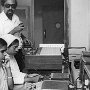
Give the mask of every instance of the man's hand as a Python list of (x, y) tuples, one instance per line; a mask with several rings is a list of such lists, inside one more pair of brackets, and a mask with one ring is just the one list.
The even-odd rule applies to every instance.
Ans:
[(13, 34), (14, 35), (16, 33), (20, 32), (24, 29), (24, 25), (25, 24), (21, 23), (11, 31), (10, 30), (9, 34)]
[(18, 32), (20, 32), (24, 29), (24, 25), (25, 24), (21, 23), (16, 27), (14, 29), (16, 33)]

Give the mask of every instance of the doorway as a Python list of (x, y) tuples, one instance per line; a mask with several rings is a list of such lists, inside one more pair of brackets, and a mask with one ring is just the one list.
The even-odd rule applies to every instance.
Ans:
[[(48, 44), (60, 44), (64, 43), (64, 1), (63, 1), (61, 0), (61, 1), (55, 0), (57, 1), (56, 4), (56, 5), (51, 4), (43, 7), (43, 43)], [(62, 2), (61, 7), (60, 4), (57, 4), (61, 2), (62, 1)]]
[(64, 3), (68, 1), (65, 0), (34, 0), (34, 34), (35, 44), (42, 44), (40, 43), (49, 44), (47, 43), (52, 44), (61, 44), (69, 42), (66, 40), (68, 40), (67, 37), (68, 32), (66, 31), (67, 29), (68, 28), (64, 26), (67, 26), (69, 25), (66, 25), (65, 20), (66, 19), (68, 18), (66, 16), (65, 18), (66, 11), (65, 13), (66, 6), (65, 8), (66, 4), (65, 6), (66, 3)]

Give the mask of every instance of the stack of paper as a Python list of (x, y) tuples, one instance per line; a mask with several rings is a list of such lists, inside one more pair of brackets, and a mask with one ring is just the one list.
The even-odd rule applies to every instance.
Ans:
[(61, 55), (61, 52), (59, 47), (43, 47), (40, 53), (40, 55)]

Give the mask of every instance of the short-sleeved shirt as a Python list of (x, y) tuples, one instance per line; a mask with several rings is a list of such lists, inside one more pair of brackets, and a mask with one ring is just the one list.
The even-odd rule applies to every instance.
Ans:
[(0, 67), (0, 90), (8, 90), (7, 77), (6, 71), (5, 67)]

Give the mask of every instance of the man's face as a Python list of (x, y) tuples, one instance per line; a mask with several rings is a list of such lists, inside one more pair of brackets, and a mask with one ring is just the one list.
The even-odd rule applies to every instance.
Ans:
[(5, 59), (5, 54), (6, 56), (5, 52), (7, 48), (8, 47), (4, 46), (0, 49), (0, 62)]
[(15, 1), (16, 0), (7, 0), (4, 5), (4, 11), (7, 16), (11, 21), (12, 19), (12, 17), (14, 13), (16, 8)]
[(18, 51), (18, 49), (19, 43), (15, 43), (17, 44), (13, 45), (7, 49), (7, 53), (10, 55), (15, 55)]

